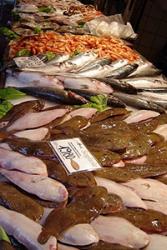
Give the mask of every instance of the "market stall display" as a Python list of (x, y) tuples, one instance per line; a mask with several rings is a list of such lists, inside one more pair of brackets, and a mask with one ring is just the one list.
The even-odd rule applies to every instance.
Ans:
[[(65, 1), (52, 0), (42, 1), (31, 1), (22, 0), (16, 8), (19, 19), (12, 24), (11, 31), (7, 28), (0, 28), (2, 32), (11, 39), (9, 46), (9, 52), (0, 71), (6, 73), (5, 88), (0, 88), (0, 243), (5, 249), (56, 250), (129, 250), (136, 249), (155, 250), (166, 250), (167, 242), (167, 195), (167, 145), (166, 141), (167, 135), (167, 81), (153, 65), (145, 60), (122, 40), (112, 36), (95, 36), (84, 30), (78, 35), (78, 28), (82, 29), (81, 22), (85, 22), (103, 14), (95, 10), (93, 6), (86, 6), (75, 0)], [(43, 21), (47, 19), (45, 27)], [(78, 159), (82, 159), (81, 165)]]

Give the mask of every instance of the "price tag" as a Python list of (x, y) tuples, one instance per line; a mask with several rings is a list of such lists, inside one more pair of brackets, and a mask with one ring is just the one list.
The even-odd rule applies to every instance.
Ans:
[(93, 171), (102, 167), (100, 165), (94, 157), (89, 151), (83, 143), (80, 138), (73, 138), (71, 139), (66, 139), (51, 141), (50, 143), (54, 151), (59, 159), (66, 169), (69, 174), (76, 173), (74, 172), (89, 171)]
[(19, 68), (32, 68), (45, 66), (45, 64), (41, 59), (36, 56), (32, 56), (30, 57), (18, 57), (14, 58), (14, 60), (16, 64)]

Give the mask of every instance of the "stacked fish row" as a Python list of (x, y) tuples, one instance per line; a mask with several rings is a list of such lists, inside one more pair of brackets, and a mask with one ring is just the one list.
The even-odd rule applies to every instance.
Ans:
[[(28, 34), (41, 33), (31, 37), (24, 37), (12, 42), (10, 46), (10, 60), (1, 70), (6, 70), (6, 86), (16, 88), (29, 95), (12, 102), (14, 106), (0, 121), (0, 224), (10, 237), (12, 245), (4, 241), (0, 242), (5, 249), (56, 250), (130, 250), (134, 249), (157, 250), (167, 250), (167, 214), (166, 210), (167, 180), (167, 143), (167, 117), (166, 113), (167, 101), (166, 92), (167, 88), (166, 79), (149, 63), (139, 60), (139, 55), (124, 44), (121, 40), (111, 37), (96, 37), (85, 35), (81, 36), (68, 34), (62, 35), (52, 32), (40, 32), (48, 29), (60, 31), (61, 24), (65, 24), (64, 30), (69, 29), (69, 22), (72, 28), (70, 32), (85, 32), (81, 26), (81, 21), (87, 21), (100, 14), (90, 6), (85, 6), (74, 0), (67, 1), (47, 0), (33, 2), (22, 0), (20, 5), (17, 9), (21, 21), (14, 24), (13, 29), (17, 34)], [(64, 139), (80, 137), (91, 153), (98, 161), (102, 168), (93, 172), (79, 172), (69, 176), (52, 149), (50, 141), (58, 139)]]
[(74, 1), (70, 0), (71, 1), (48, 1), (44, 2), (40, 1), (39, 3), (34, 1), (25, 3), (20, 0), (20, 4), (16, 6), (13, 13), (14, 13), (15, 22), (13, 26), (12, 25), (12, 30), (17, 34), (23, 36), (34, 35), (41, 32), (41, 31), (52, 30), (60, 32), (69, 32), (77, 34), (85, 34), (90, 32), (84, 25), (87, 21), (89, 21), (99, 16), (103, 16), (101, 12), (95, 10), (94, 6), (86, 5), (88, 6), (82, 4), (78, 1)]
[[(9, 64), (5, 66), (9, 69), (7, 71), (6, 86), (15, 87), (30, 95), (46, 99), (50, 101), (58, 102), (60, 100), (65, 104), (69, 104), (74, 105), (87, 103), (91, 97), (100, 94), (102, 94), (107, 97), (109, 106), (124, 107), (127, 105), (136, 108), (148, 109), (164, 113), (167, 106), (167, 100), (166, 96), (167, 88), (167, 80), (161, 75), (154, 75), (160, 72), (149, 63), (140, 61), (131, 64), (126, 60), (117, 60), (111, 63), (111, 60), (103, 58), (99, 59), (95, 53), (87, 52), (71, 57), (69, 55), (57, 56), (48, 62), (46, 54), (41, 54), (37, 56), (15, 58), (10, 69)], [(38, 61), (37, 65), (32, 65), (32, 60)], [(21, 66), (18, 71), (17, 65)], [(29, 63), (26, 64), (26, 59)], [(148, 76), (143, 76), (145, 74)]]
[[(166, 142), (166, 133), (167, 115), (145, 110), (131, 112), (124, 108), (118, 108), (108, 109), (100, 113), (94, 108), (83, 108), (75, 109), (71, 106), (57, 105), (25, 97), (21, 100), (18, 100), (8, 114), (0, 120), (1, 133), (0, 154), (1, 175), (0, 190), (0, 224), (10, 236), (15, 237), (14, 245), (18, 250), (21, 242), (27, 249), (50, 249), (51, 244), (53, 249), (85, 249), (89, 250), (106, 249), (114, 250), (121, 249), (145, 249), (149, 250), (158, 249), (167, 249), (167, 239), (165, 235), (167, 228), (166, 197), (167, 188), (166, 173), (167, 175), (166, 158), (167, 149)], [(76, 173), (68, 176), (65, 170), (58, 160), (49, 142), (56, 139), (63, 139), (80, 137), (102, 166), (100, 170), (93, 172)]]

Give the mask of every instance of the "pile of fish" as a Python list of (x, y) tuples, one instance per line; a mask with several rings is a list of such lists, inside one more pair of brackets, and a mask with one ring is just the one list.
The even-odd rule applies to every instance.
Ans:
[[(99, 59), (95, 53), (90, 52), (86, 52), (70, 57), (70, 55), (56, 56), (52, 60), (48, 60), (45, 54), (41, 54), (37, 56), (14, 58), (12, 62), (6, 65), (7, 70), (6, 79), (6, 86), (11, 87), (15, 87), (29, 95), (54, 102), (60, 102), (66, 104), (76, 105), (86, 103), (90, 100), (91, 96), (95, 96), (101, 94), (105, 96), (108, 100), (108, 106), (121, 107), (130, 106), (134, 108), (139, 108), (151, 110), (164, 113), (167, 106), (167, 81), (163, 75), (156, 75), (160, 72), (152, 66), (152, 64), (146, 62), (138, 61), (134, 63), (130, 63), (126, 60), (117, 60), (112, 62), (106, 58)], [(32, 66), (33, 61), (38, 62), (38, 63)]]
[[(166, 210), (167, 178), (167, 142), (167, 115), (152, 111), (146, 110), (130, 111), (125, 108), (110, 108), (100, 113), (94, 108), (76, 108), (62, 104), (48, 103), (44, 101), (25, 97), (14, 102), (14, 106), (7, 115), (0, 119), (0, 216), (0, 224), (6, 232), (13, 239), (9, 249), (22, 249), (22, 245), (28, 249), (51, 249), (68, 250), (77, 249), (94, 250), (141, 249), (152, 250), (156, 249), (166, 250), (167, 244), (167, 214)], [(59, 161), (49, 142), (56, 139), (64, 139), (80, 137), (90, 151), (101, 165), (101, 169), (93, 172), (79, 172), (69, 176)]]
[(14, 23), (12, 29), (17, 35), (25, 37), (26, 36), (34, 35), (40, 32), (49, 30), (56, 31), (64, 33), (64, 32), (68, 32), (76, 34), (83, 34), (90, 33), (88, 27), (84, 26), (85, 23), (99, 16), (102, 16), (102, 12), (95, 10), (94, 6), (81, 4), (79, 1), (75, 1), (69, 0), (71, 1), (47, 1), (42, 3), (42, 1), (39, 2), (29, 1), (26, 3), (22, 1), (17, 5), (13, 11), (14, 15)]
[[(7, 98), (0, 91), (0, 111), (4, 101), (7, 107), (10, 100), (10, 109), (0, 120), (0, 249), (11, 250), (139, 250), (167, 250), (167, 116), (166, 112), (167, 104), (167, 80), (151, 63), (143, 61), (138, 53), (128, 47), (119, 39), (112, 37), (98, 37), (86, 35), (88, 31), (83, 24), (92, 19), (103, 14), (95, 10), (93, 6), (86, 6), (75, 0), (37, 0), (33, 1), (21, 0), (14, 13), (16, 20), (11, 29), (22, 37), (10, 43), (9, 59), (0, 70), (6, 76), (4, 87), (8, 87), (8, 98), (13, 89), (23, 92), (20, 99), (12, 100)], [(80, 138), (90, 152), (102, 167), (95, 171), (77, 172), (69, 175), (55, 153), (51, 145), (51, 141), (69, 138)], [(7, 234), (6, 241), (2, 235), (1, 228)], [(75, 34), (58, 34), (66, 32)], [(49, 30), (53, 32), (44, 32)]]

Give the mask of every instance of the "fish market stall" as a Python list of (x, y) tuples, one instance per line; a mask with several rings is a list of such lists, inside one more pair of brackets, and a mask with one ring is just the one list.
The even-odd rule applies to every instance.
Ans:
[(119, 38), (112, 35), (92, 34), (88, 28), (87, 23), (104, 15), (92, 6), (82, 4), (75, 0), (62, 1), (56, 0), (31, 1), (21, 0), (13, 12), (14, 19), (11, 27), (1, 27), (1, 32), (11, 39), (8, 46), (1, 72), (5, 75), (4, 88), (0, 88), (0, 249), (61, 250), (167, 250), (167, 136), (167, 81), (160, 71)]

